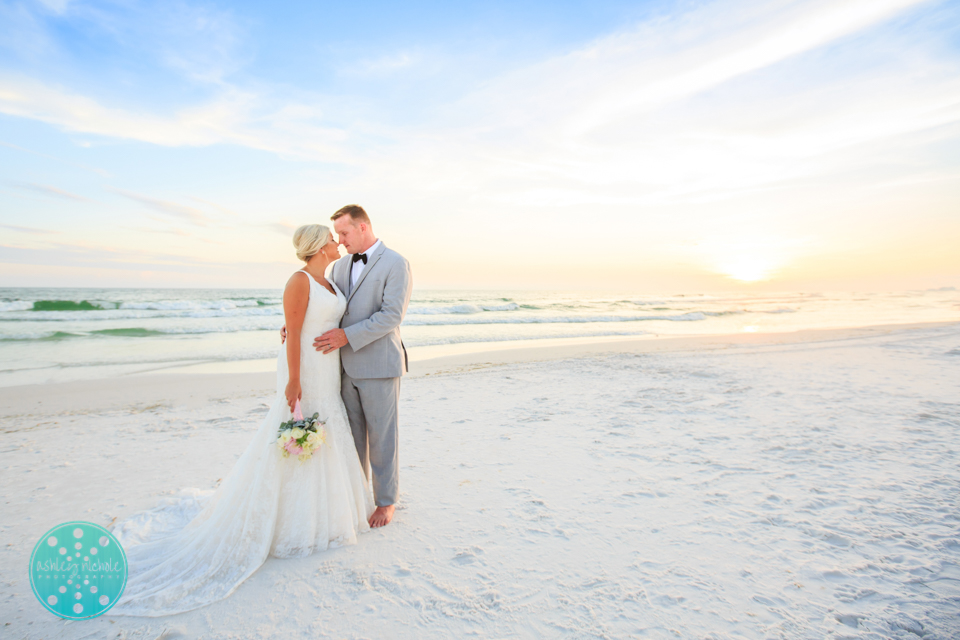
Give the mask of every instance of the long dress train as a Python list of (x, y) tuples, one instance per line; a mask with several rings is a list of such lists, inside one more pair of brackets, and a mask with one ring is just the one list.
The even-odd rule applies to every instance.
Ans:
[(302, 465), (294, 455), (284, 459), (275, 443), (280, 423), (292, 418), (284, 394), (288, 378), (286, 347), (281, 347), (277, 360), (277, 393), (268, 414), (227, 477), (214, 491), (186, 490), (176, 499), (167, 499), (153, 509), (135, 514), (112, 531), (123, 546), (129, 563), (126, 589), (109, 615), (159, 616), (185, 612), (226, 598), (271, 555), (278, 558), (301, 557), (332, 547), (356, 543), (358, 533), (369, 530), (367, 519), (375, 508), (367, 478), (361, 468), (340, 393), (341, 376), (339, 351), (325, 355), (312, 348), (312, 338), (338, 326), (347, 301), (335, 284), (336, 297), (309, 275), (310, 295), (301, 335), (301, 405), (305, 417), (318, 412), (326, 424), (326, 443)]

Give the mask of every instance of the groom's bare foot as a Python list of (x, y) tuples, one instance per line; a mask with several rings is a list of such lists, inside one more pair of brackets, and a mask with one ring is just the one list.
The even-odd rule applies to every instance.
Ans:
[(373, 514), (369, 517), (369, 526), (372, 528), (376, 528), (384, 526), (391, 522), (394, 514), (395, 509), (394, 505), (377, 507)]

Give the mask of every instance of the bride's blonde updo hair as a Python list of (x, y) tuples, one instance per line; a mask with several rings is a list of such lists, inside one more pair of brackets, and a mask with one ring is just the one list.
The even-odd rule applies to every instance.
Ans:
[(302, 225), (294, 232), (293, 239), (293, 244), (295, 248), (298, 259), (306, 262), (311, 257), (319, 252), (322, 247), (327, 244), (331, 237), (330, 229), (327, 226), (318, 224)]

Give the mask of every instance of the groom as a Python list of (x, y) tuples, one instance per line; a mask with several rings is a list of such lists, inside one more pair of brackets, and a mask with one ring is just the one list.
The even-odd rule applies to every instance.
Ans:
[(392, 520), (398, 493), (398, 405), (401, 376), (408, 371), (407, 355), (399, 331), (411, 297), (412, 276), (409, 264), (401, 255), (385, 246), (374, 234), (369, 216), (359, 205), (347, 205), (332, 215), (334, 229), (348, 254), (333, 264), (332, 279), (347, 298), (347, 306), (338, 329), (333, 329), (316, 338), (313, 345), (325, 354), (341, 349), (342, 380), (341, 392), (362, 466), (369, 480), (371, 472), (376, 508), (369, 520), (370, 527), (382, 527)]

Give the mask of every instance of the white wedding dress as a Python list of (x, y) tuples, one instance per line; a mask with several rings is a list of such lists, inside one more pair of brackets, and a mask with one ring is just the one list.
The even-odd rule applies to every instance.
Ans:
[(341, 373), (339, 351), (324, 355), (312, 346), (313, 337), (338, 326), (347, 301), (335, 284), (336, 297), (309, 275), (310, 284), (309, 300), (301, 334), (301, 407), (305, 417), (317, 412), (326, 425), (326, 444), (301, 464), (294, 455), (283, 459), (276, 442), (280, 423), (292, 418), (284, 396), (288, 377), (286, 347), (281, 347), (277, 360), (277, 392), (269, 411), (248, 446), (216, 491), (185, 490), (178, 498), (166, 500), (152, 510), (137, 513), (112, 530), (125, 550), (128, 562), (128, 580), (123, 594), (109, 615), (160, 616), (192, 610), (227, 597), (271, 555), (280, 558), (301, 557), (332, 547), (355, 543), (358, 533), (370, 529), (367, 520), (375, 508), (368, 482), (362, 470), (340, 394)]

